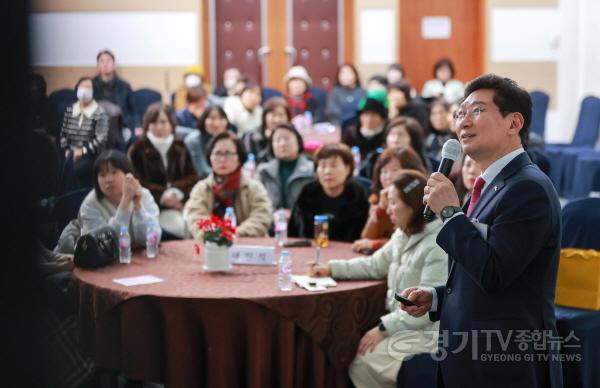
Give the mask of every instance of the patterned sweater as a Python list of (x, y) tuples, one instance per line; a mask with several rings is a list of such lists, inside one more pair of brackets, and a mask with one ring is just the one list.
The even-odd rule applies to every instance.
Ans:
[(63, 123), (60, 138), (61, 149), (65, 149), (74, 147), (79, 148), (83, 148), (85, 154), (98, 155), (105, 147), (108, 136), (108, 117), (103, 108), (93, 101), (89, 106), (81, 110), (78, 102), (68, 107), (65, 111)]

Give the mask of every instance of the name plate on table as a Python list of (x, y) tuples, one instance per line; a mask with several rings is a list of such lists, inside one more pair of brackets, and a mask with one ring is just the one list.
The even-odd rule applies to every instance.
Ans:
[(231, 261), (233, 264), (252, 265), (276, 265), (275, 252), (275, 248), (273, 247), (260, 246), (244, 245), (233, 245), (230, 249), (231, 257)]

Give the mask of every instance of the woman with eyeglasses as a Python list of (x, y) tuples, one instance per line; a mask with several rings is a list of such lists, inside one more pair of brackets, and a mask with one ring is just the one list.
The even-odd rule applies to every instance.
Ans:
[(247, 155), (242, 142), (236, 135), (230, 132), (224, 132), (215, 136), (207, 146), (207, 160), (212, 169), (212, 173), (206, 178), (198, 182), (191, 191), (190, 198), (184, 208), (184, 217), (192, 234), (195, 239), (201, 239), (201, 233), (196, 225), (198, 221), (209, 218), (213, 214), (222, 218), (225, 213), (226, 208), (233, 206), (237, 221), (237, 236), (266, 237), (271, 221), (271, 202), (263, 185), (259, 181), (241, 175), (241, 167), (246, 161)]

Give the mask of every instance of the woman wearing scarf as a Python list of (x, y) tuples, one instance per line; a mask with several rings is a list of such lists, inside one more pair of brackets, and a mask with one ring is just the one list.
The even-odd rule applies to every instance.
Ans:
[(170, 106), (156, 103), (149, 106), (144, 116), (143, 124), (144, 134), (130, 149), (129, 154), (135, 171), (140, 180), (141, 185), (149, 190), (161, 209), (159, 220), (161, 228), (166, 232), (177, 238), (183, 238), (187, 236), (185, 224), (182, 214), (183, 205), (187, 199), (191, 189), (198, 179), (190, 154), (182, 141), (174, 138), (175, 118)]
[(324, 121), (324, 114), (323, 109), (319, 107), (319, 103), (309, 90), (310, 86), (312, 85), (312, 81), (306, 69), (301, 66), (292, 66), (284, 77), (284, 82), (286, 86), (286, 97), (291, 113), (292, 118), (299, 115), (303, 115), (307, 111), (312, 112), (313, 122), (320, 122)]
[(271, 203), (264, 187), (259, 181), (241, 175), (241, 167), (248, 157), (242, 142), (235, 134), (228, 132), (223, 132), (214, 137), (208, 145), (207, 154), (207, 159), (213, 171), (207, 178), (198, 182), (193, 188), (189, 199), (184, 208), (184, 216), (188, 227), (195, 239), (200, 240), (201, 232), (196, 226), (198, 221), (209, 218), (213, 214), (222, 218), (227, 207), (234, 207), (237, 223), (237, 236), (243, 236), (262, 237), (267, 235), (268, 228), (271, 222)]

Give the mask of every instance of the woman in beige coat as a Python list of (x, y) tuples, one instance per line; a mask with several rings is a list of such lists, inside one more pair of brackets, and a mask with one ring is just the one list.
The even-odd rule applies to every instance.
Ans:
[(208, 160), (213, 172), (205, 179), (198, 182), (191, 191), (189, 199), (184, 208), (183, 214), (189, 229), (195, 239), (200, 239), (202, 235), (196, 225), (199, 220), (210, 218), (211, 213), (223, 218), (227, 207), (234, 207), (237, 223), (237, 235), (259, 237), (266, 236), (271, 220), (271, 203), (264, 187), (259, 181), (241, 175), (241, 167), (246, 160), (247, 155), (242, 142), (236, 135), (230, 132), (223, 132), (214, 137), (208, 145)]
[(364, 334), (358, 346), (357, 355), (350, 366), (349, 374), (356, 387), (395, 387), (397, 374), (404, 359), (417, 353), (433, 353), (437, 348), (438, 324), (430, 321), (427, 316), (414, 318), (398, 308), (399, 303), (394, 298), (394, 293), (400, 292), (407, 286), (433, 286), (444, 282), (447, 276), (447, 256), (436, 243), (436, 237), (443, 224), (438, 220), (426, 223), (423, 217), (423, 208), (422, 197), (427, 178), (422, 173), (414, 170), (406, 170), (399, 174), (388, 191), (388, 205), (387, 212), (397, 228), (389, 241), (373, 255), (368, 257), (360, 257), (348, 260), (333, 260), (322, 266), (311, 264), (310, 272), (311, 276), (331, 276), (337, 279), (379, 279), (388, 277), (388, 289), (385, 302), (388, 313), (380, 318), (380, 323)]

